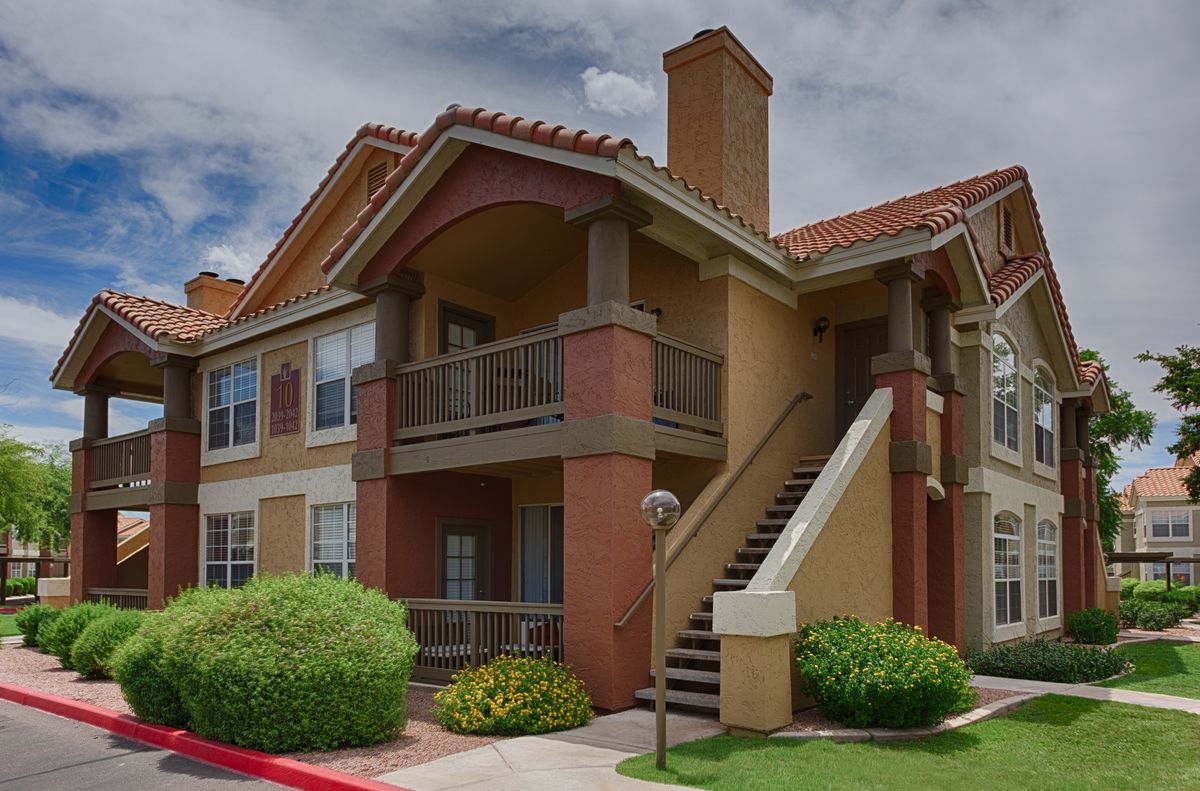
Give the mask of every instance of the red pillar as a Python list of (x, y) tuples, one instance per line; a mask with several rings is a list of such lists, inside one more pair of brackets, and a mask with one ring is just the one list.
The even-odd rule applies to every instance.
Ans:
[(161, 609), (167, 600), (177, 595), (181, 589), (199, 584), (199, 508), (196, 502), (196, 490), (200, 477), (200, 443), (199, 422), (190, 419), (168, 418), (152, 422), (150, 427), (151, 457), (151, 482), (161, 488), (161, 498), (149, 505), (150, 520), (148, 553), (147, 606), (151, 609)]
[[(928, 548), (929, 626), (931, 634), (961, 650), (965, 648), (964, 510), (964, 485), (950, 479), (943, 465), (944, 500), (929, 503), (928, 526)], [(944, 406), (941, 422), (942, 452), (961, 457), (963, 452), (963, 395), (955, 390), (947, 390), (943, 392)]]
[(1083, 486), (1083, 496), (1085, 512), (1084, 573), (1084, 606), (1088, 608), (1103, 606), (1103, 601), (1097, 601), (1097, 592), (1101, 582), (1099, 578), (1105, 574), (1103, 568), (1098, 562), (1100, 540), (1098, 530), (1098, 499), (1094, 460), (1088, 457), (1083, 464), (1084, 481)]
[[(651, 645), (651, 608), (644, 608), (621, 630), (613, 627), (652, 576), (650, 531), (640, 519), (638, 504), (652, 486), (652, 460), (621, 452), (598, 452), (564, 459), (564, 650), (566, 659), (584, 681), (597, 707), (609, 710), (624, 709), (634, 704), (633, 692), (647, 683)], [(613, 323), (602, 323), (563, 337), (565, 431), (572, 430), (571, 422), (612, 416), (643, 421), (648, 429), (651, 415), (650, 336)], [(628, 309), (614, 305), (617, 314)]]
[[(1083, 513), (1075, 514), (1075, 505), (1083, 501), (1084, 485), (1082, 459), (1075, 457), (1061, 459), (1062, 491), (1067, 508), (1062, 531), (1063, 613), (1064, 617), (1085, 607), (1086, 597), (1084, 592), (1085, 576), (1086, 519)], [(1064, 457), (1067, 450), (1073, 450), (1078, 457), (1078, 449), (1064, 449)]]
[(72, 603), (83, 601), (89, 588), (116, 587), (117, 510), (86, 511), (86, 493), (90, 478), (90, 453), (85, 440), (72, 443), (72, 476), (70, 562), (70, 597)]
[(404, 569), (401, 561), (405, 554), (402, 544), (400, 487), (388, 474), (388, 454), (397, 417), (396, 382), (391, 370), (393, 363), (382, 361), (358, 369), (354, 375), (358, 402), (357, 452), (355, 456), (356, 501), (358, 505), (356, 526), (359, 551), (356, 563), (356, 577), (364, 586), (377, 588), (394, 598), (407, 592), (401, 590)]

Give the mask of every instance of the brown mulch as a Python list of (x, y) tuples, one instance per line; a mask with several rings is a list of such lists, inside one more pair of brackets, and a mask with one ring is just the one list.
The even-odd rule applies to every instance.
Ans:
[[(792, 724), (781, 731), (799, 731), (806, 732), (841, 729), (849, 727), (824, 716), (816, 706), (796, 713)], [(978, 695), (977, 708), (1002, 700), (1024, 694), (1018, 691), (987, 688), (975, 688)]]
[[(455, 735), (438, 724), (433, 714), (433, 690), (420, 687), (409, 687), (407, 699), (408, 723), (402, 735), (392, 741), (370, 747), (341, 749), (327, 752), (291, 753), (286, 756), (308, 763), (359, 776), (373, 777), (398, 769), (413, 766), (495, 742), (504, 737)], [(131, 714), (116, 682), (107, 680), (89, 680), (61, 667), (57, 658), (32, 648), (7, 645), (0, 647), (0, 681)]]

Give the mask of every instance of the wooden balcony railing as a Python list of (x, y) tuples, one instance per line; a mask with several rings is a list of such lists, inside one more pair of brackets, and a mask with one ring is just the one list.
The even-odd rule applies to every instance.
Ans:
[(397, 375), (399, 416), (395, 438), (400, 440), (433, 435), (491, 429), (509, 424), (534, 424), (558, 419), (562, 414), (562, 343), (555, 327), (401, 367)]
[(106, 602), (123, 609), (138, 609), (143, 610), (147, 608), (147, 590), (141, 589), (121, 589), (91, 588), (86, 591), (86, 600), (92, 602)]
[(722, 432), (722, 422), (720, 395), (721, 356), (681, 340), (660, 334), (652, 342), (652, 357), (653, 416), (659, 420), (718, 434)]
[(90, 452), (91, 465), (90, 488), (94, 490), (144, 484), (149, 481), (151, 461), (150, 436), (147, 430), (93, 441)]
[(550, 658), (562, 662), (563, 605), (515, 602), (469, 601), (430, 599), (410, 599), (405, 602), (408, 608), (408, 622), (420, 648), (415, 660), (412, 679), (418, 681), (447, 682), (452, 674), (468, 666), (479, 666), (500, 655)]

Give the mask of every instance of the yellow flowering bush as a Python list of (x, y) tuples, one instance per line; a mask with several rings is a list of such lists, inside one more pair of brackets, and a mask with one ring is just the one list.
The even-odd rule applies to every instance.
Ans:
[(952, 646), (936, 639), (925, 638), (919, 629), (891, 620), (871, 625), (851, 615), (800, 627), (796, 645), (798, 667), (806, 691), (815, 699), (826, 716), (852, 727), (910, 728), (937, 724), (949, 713), (972, 707), (977, 696), (969, 684), (971, 672)]
[(440, 724), (457, 733), (510, 735), (538, 734), (586, 725), (593, 715), (591, 700), (581, 680), (571, 673), (569, 666), (546, 659), (500, 656), (481, 667), (469, 667), (453, 676), (451, 686), (435, 694), (435, 712)]

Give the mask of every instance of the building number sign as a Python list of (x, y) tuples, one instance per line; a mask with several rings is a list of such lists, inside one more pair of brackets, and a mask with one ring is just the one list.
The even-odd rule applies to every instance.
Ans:
[(271, 384), (270, 421), (269, 434), (271, 437), (299, 432), (300, 427), (299, 397), (300, 387), (300, 369), (292, 367), (290, 363), (285, 362), (281, 365), (279, 373), (271, 376)]

